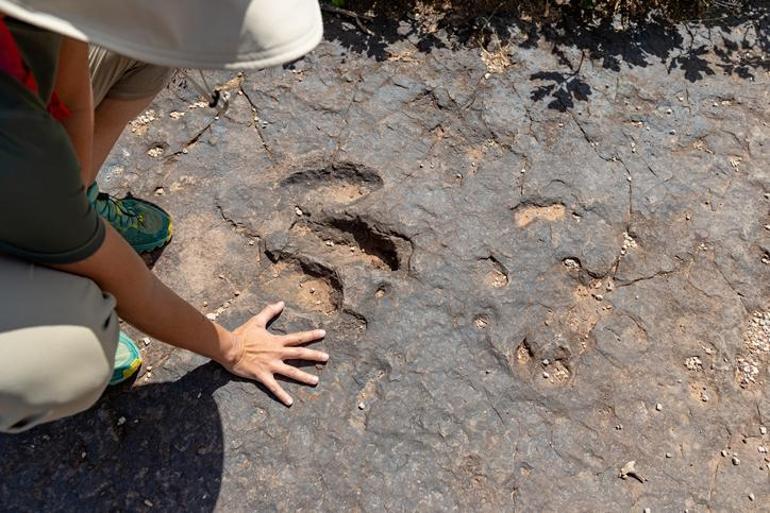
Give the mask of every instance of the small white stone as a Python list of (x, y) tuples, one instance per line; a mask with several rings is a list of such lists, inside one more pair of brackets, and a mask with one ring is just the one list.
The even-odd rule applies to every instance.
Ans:
[(665, 456), (668, 460), (669, 459), (673, 457), (673, 454), (669, 452), (667, 452), (666, 454), (665, 452)]
[(548, 366), (550, 364), (550, 360), (548, 359), (544, 359), (543, 358), (542, 363), (544, 366)]
[(122, 416), (117, 419), (117, 425), (119, 426), (123, 425), (126, 421), (126, 418), (123, 416)]
[(301, 216), (303, 215), (303, 211), (298, 207), (295, 207), (295, 213), (297, 216)]
[(736, 465), (740, 465), (740, 459), (736, 456), (734, 455), (731, 460), (733, 465), (738, 466)]
[(766, 426), (760, 426), (759, 430), (760, 434), (765, 435), (766, 435), (768, 431)]
[(651, 508), (644, 508), (643, 512), (646, 513), (651, 513)]
[(658, 411), (662, 411), (663, 407), (661, 403), (656, 403), (655, 408)]
[(748, 496), (749, 500), (753, 502), (755, 499), (755, 495), (752, 493), (751, 492)]
[(149, 337), (145, 337), (141, 339), (144, 345), (147, 346), (151, 343), (149, 342), (151, 342)]
[(363, 410), (367, 407), (366, 406), (365, 402), (361, 401), (363, 402), (359, 402), (357, 406), (359, 410)]
[(546, 379), (550, 378), (550, 374), (549, 373), (544, 371), (542, 374), (543, 378)]
[(724, 449), (720, 451), (721, 456), (723, 457), (727, 457), (728, 455), (728, 451)]
[(212, 321), (216, 320), (217, 318), (217, 314), (213, 312), (211, 312), (206, 314), (206, 318)]

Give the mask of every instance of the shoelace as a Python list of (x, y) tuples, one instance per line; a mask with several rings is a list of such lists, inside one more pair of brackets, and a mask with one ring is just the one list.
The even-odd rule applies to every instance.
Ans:
[(139, 225), (142, 221), (142, 216), (136, 213), (131, 209), (122, 204), (122, 202), (112, 197), (106, 193), (100, 193), (97, 197), (96, 206), (98, 214), (107, 219), (111, 224), (115, 224), (124, 229), (135, 225)]

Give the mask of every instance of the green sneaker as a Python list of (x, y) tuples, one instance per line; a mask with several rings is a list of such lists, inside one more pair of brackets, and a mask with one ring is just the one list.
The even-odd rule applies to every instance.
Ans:
[(95, 183), (88, 188), (87, 193), (88, 200), (100, 216), (106, 219), (138, 253), (150, 252), (166, 245), (172, 237), (172, 222), (168, 213), (157, 205), (128, 195), (121, 200), (100, 192), (96, 183)]
[(130, 337), (120, 330), (118, 344), (116, 351), (113, 374), (110, 380), (109, 385), (119, 384), (134, 375), (138, 370), (142, 363), (141, 355), (137, 346)]

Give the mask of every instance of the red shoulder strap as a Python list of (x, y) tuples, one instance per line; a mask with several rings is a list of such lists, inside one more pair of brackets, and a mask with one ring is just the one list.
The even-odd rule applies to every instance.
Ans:
[[(0, 71), (9, 75), (17, 80), (34, 93), (38, 93), (38, 86), (34, 75), (31, 71), (25, 64), (21, 53), (12, 34), (5, 23), (4, 19), (0, 17)], [(70, 113), (66, 106), (58, 97), (55, 91), (54, 91), (47, 106), (48, 111), (56, 120), (61, 121), (70, 115)]]

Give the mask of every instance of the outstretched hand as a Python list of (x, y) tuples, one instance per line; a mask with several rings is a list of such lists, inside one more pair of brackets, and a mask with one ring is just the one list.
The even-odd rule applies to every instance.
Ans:
[(267, 324), (283, 311), (285, 305), (283, 301), (266, 306), (261, 312), (233, 331), (236, 357), (231, 364), (223, 364), (233, 374), (260, 382), (264, 385), (283, 403), (287, 406), (293, 405), (293, 399), (278, 383), (274, 376), (278, 374), (302, 383), (313, 386), (319, 382), (318, 377), (285, 363), (285, 360), (305, 360), (325, 363), (330, 358), (327, 353), (299, 346), (322, 339), (325, 335), (325, 331), (321, 329), (276, 336), (267, 330)]

